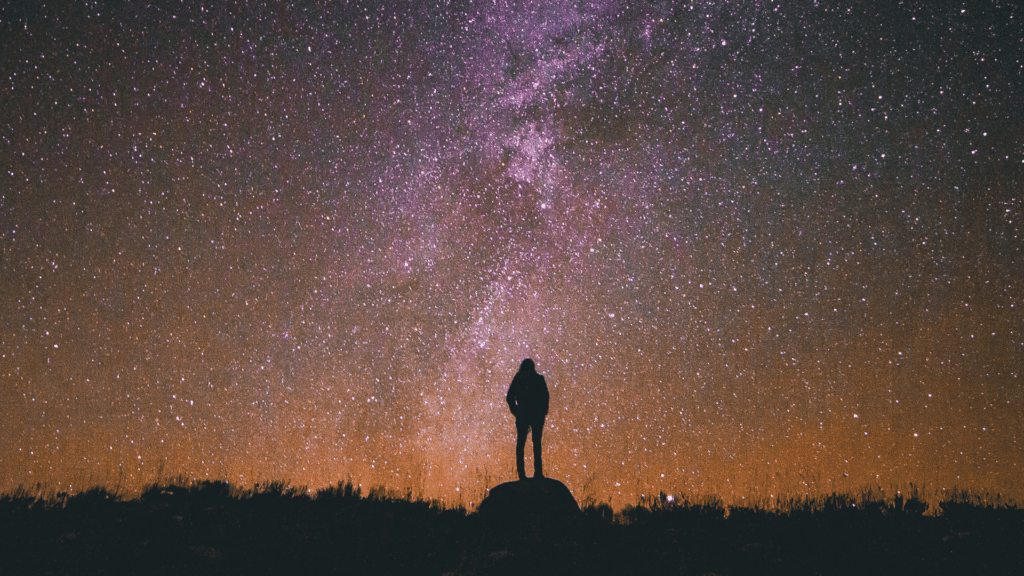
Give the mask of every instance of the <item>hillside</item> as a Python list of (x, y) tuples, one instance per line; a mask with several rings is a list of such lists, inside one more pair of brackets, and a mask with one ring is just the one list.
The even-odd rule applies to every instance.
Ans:
[(582, 519), (568, 529), (550, 530), (538, 525), (524, 533), (510, 533), (501, 526), (482, 522), (478, 515), (376, 490), (365, 493), (347, 483), (312, 494), (278, 483), (238, 491), (225, 483), (209, 481), (152, 486), (137, 499), (125, 501), (99, 487), (79, 494), (37, 499), (24, 492), (0, 497), (0, 555), (5, 561), (4, 574), (232, 574), (306, 573), (317, 574), (558, 574), (845, 574), (849, 573), (1008, 574), (1024, 572), (1024, 509), (987, 504), (965, 493), (950, 498), (933, 514), (916, 498), (889, 500), (835, 495), (827, 499), (795, 501), (782, 512), (753, 507), (725, 509), (718, 501), (695, 502), (662, 496), (615, 513), (606, 505), (585, 503)]

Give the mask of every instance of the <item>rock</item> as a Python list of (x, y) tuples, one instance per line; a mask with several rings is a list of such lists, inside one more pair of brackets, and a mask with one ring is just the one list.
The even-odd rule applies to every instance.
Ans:
[(492, 488), (487, 496), (479, 505), (477, 512), (484, 521), (490, 524), (499, 524), (514, 528), (525, 525), (552, 524), (561, 524), (578, 521), (582, 518), (582, 513), (570, 490), (561, 482), (548, 478), (529, 478), (529, 479), (504, 483)]

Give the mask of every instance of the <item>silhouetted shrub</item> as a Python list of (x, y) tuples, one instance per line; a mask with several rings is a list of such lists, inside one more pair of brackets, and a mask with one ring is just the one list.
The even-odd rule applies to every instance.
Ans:
[(601, 503), (597, 504), (591, 503), (583, 507), (582, 511), (587, 520), (604, 523), (609, 523), (613, 521), (614, 517), (614, 512), (610, 505), (606, 503)]

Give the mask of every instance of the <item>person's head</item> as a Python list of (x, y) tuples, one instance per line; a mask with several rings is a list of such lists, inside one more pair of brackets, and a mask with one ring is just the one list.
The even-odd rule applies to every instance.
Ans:
[(519, 371), (529, 373), (536, 373), (536, 369), (535, 364), (533, 360), (529, 358), (523, 360), (520, 366)]

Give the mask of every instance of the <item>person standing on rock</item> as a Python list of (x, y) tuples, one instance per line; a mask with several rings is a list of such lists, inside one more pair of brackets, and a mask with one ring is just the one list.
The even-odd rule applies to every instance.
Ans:
[(542, 430), (549, 405), (549, 394), (544, 377), (537, 372), (534, 361), (528, 358), (523, 360), (518, 371), (512, 381), (506, 396), (506, 400), (512, 413), (516, 417), (517, 439), (517, 470), (520, 481), (526, 479), (524, 459), (524, 453), (527, 434), (532, 430), (532, 435), (534, 458), (534, 478), (542, 478)]

